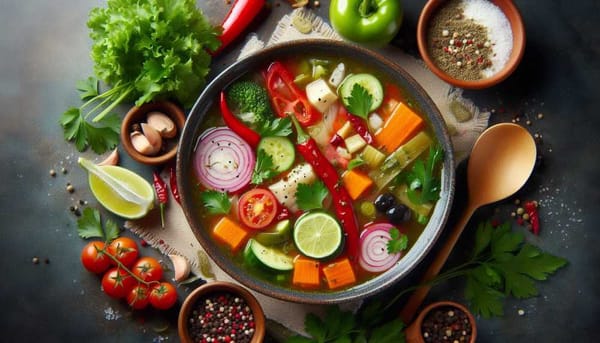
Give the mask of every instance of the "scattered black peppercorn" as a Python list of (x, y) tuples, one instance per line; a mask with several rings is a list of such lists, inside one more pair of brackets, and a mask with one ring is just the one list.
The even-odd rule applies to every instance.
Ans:
[(444, 306), (434, 309), (429, 313), (427, 315), (423, 321), (421, 328), (422, 335), (425, 342), (469, 342), (472, 332), (471, 324), (466, 314), (461, 310), (455, 307), (449, 306)]

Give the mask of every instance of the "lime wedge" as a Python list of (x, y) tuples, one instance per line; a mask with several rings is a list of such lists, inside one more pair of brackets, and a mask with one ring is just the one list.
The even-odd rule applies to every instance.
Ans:
[(89, 184), (92, 192), (100, 204), (113, 213), (127, 219), (136, 219), (144, 216), (152, 209), (154, 202), (154, 191), (150, 183), (137, 174), (127, 169), (117, 166), (99, 166), (84, 158), (79, 158), (78, 162), (89, 174)]
[(256, 241), (262, 244), (269, 246), (278, 244), (282, 243), (286, 241), (290, 238), (291, 234), (291, 225), (289, 219), (285, 219), (277, 223), (273, 231), (267, 231), (259, 233), (254, 237)]
[(309, 212), (298, 219), (295, 223), (293, 237), (295, 244), (299, 251), (306, 256), (317, 259), (321, 259), (329, 257), (337, 253), (341, 249), (343, 238), (342, 228), (336, 219), (332, 216), (323, 212)]

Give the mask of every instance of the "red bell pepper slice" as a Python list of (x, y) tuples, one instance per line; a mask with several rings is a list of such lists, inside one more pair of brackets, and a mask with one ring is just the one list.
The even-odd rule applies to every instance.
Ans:
[(231, 130), (237, 134), (248, 143), (251, 147), (256, 148), (261, 140), (261, 136), (255, 131), (248, 127), (232, 113), (227, 104), (226, 99), (226, 95), (222, 90), (220, 97), (220, 106), (222, 117), (225, 123)]
[(308, 126), (317, 122), (320, 118), (320, 113), (312, 107), (304, 91), (299, 88), (294, 82), (294, 78), (291, 72), (280, 62), (276, 61), (268, 67), (266, 77), (267, 89), (269, 93), (273, 107), (276, 113), (280, 117), (286, 117), (290, 114), (294, 114), (297, 120), (304, 126)]

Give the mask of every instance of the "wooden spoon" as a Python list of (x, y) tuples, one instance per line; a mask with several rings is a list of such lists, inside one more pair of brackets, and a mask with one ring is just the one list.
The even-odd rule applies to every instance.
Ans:
[(473, 213), (480, 207), (506, 198), (517, 192), (525, 183), (533, 170), (536, 160), (536, 144), (530, 133), (521, 126), (510, 123), (503, 123), (488, 127), (476, 141), (468, 161), (467, 174), (468, 198), (465, 210), (431, 264), (423, 276), (422, 285), (411, 296), (402, 310), (400, 316), (405, 323), (409, 323), (431, 288), (427, 283), (435, 278), (440, 271)]

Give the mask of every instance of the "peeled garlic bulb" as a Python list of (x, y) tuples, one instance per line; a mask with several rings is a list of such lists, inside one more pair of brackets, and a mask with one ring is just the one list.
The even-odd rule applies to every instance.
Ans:
[(156, 112), (150, 112), (147, 116), (147, 123), (157, 130), (163, 138), (172, 138), (176, 136), (177, 132), (177, 128), (174, 122), (170, 117), (163, 113), (154, 111)]
[(162, 146), (162, 138), (159, 132), (151, 126), (146, 123), (142, 123), (141, 126), (143, 134), (147, 139), (149, 143), (152, 148), (151, 150), (150, 155), (154, 155), (157, 154), (160, 150)]

